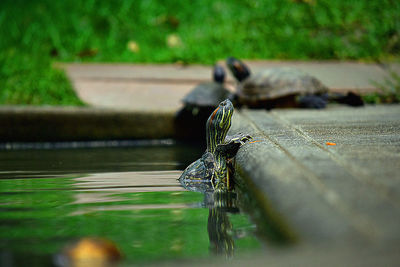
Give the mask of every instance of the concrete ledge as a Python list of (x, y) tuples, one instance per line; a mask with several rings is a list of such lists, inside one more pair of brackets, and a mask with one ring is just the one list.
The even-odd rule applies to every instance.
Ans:
[[(245, 110), (235, 113), (230, 134), (238, 132), (246, 132), (253, 135), (256, 142), (245, 144), (239, 151), (237, 157), (237, 172), (247, 185), (250, 191), (272, 220), (281, 224), (283, 231), (297, 237), (299, 241), (314, 244), (345, 244), (360, 247), (364, 244), (378, 244), (387, 246), (400, 244), (400, 165), (400, 105), (383, 105), (360, 108), (351, 108), (339, 106), (332, 106), (325, 110), (275, 110), (271, 112), (256, 110)], [(326, 146), (327, 141), (336, 143), (336, 146)]]
[(64, 141), (126, 139), (145, 139), (170, 138), (174, 136), (173, 122), (174, 116), (174, 112), (142, 112), (99, 108), (77, 107), (32, 107), (4, 106), (0, 108), (0, 142), (11, 142), (22, 141), (26, 142), (35, 141)]

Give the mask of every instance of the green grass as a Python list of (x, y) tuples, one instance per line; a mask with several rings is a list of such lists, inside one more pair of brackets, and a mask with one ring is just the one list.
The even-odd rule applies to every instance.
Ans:
[[(59, 71), (51, 69), (51, 63), (55, 61), (126, 62), (174, 62), (210, 64), (231, 55), (242, 58), (253, 59), (338, 59), (379, 60), (397, 58), (400, 53), (400, 1), (318, 0), (311, 1), (280, 0), (260, 1), (252, 0), (228, 0), (168, 1), (166, 6), (164, 1), (93, 1), (53, 1), (49, 0), (35, 1), (1, 0), (0, 8), (0, 59), (8, 64), (0, 69), (0, 103), (45, 104), (79, 104), (68, 83)], [(177, 36), (179, 40), (175, 46), (167, 45), (167, 36)], [(38, 77), (42, 80), (40, 86), (32, 87)], [(129, 42), (134, 42), (136, 47), (129, 49)]]
[(50, 59), (46, 57), (42, 58), (36, 58), (27, 55), (15, 54), (14, 56), (4, 57), (0, 58), (0, 103), (11, 105), (19, 104), (40, 105), (83, 105), (82, 101), (76, 96), (75, 92), (72, 88), (70, 82), (62, 70), (52, 68)]
[(376, 104), (385, 103), (400, 103), (400, 75), (390, 69), (387, 71), (388, 75), (382, 83), (374, 83), (376, 87), (380, 90), (363, 96), (364, 101), (368, 103)]

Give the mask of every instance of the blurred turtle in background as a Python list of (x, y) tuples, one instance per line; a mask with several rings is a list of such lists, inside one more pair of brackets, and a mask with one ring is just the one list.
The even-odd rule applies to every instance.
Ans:
[(363, 104), (361, 97), (350, 91), (347, 95), (337, 94), (328, 94), (328, 89), (320, 80), (297, 69), (284, 67), (280, 68), (271, 68), (265, 69), (258, 73), (252, 75), (249, 68), (241, 61), (233, 57), (229, 57), (226, 61), (228, 67), (237, 81), (238, 82), (236, 94), (234, 95), (233, 100), (238, 107), (244, 105), (253, 108), (264, 108), (268, 109), (284, 107), (290, 107), (313, 108), (318, 109), (325, 108), (328, 101), (333, 101), (354, 106), (362, 106)]
[(218, 107), (219, 103), (228, 98), (231, 93), (224, 87), (224, 83), (226, 74), (224, 68), (219, 65), (215, 65), (213, 71), (213, 81), (199, 84), (182, 99), (184, 106), (176, 115), (175, 122), (176, 132), (179, 138), (201, 140), (205, 140), (205, 125), (208, 118), (215, 108)]

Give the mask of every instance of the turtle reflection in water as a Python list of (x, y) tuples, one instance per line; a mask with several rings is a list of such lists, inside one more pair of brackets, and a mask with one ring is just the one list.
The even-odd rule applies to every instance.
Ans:
[(206, 123), (206, 137), (207, 149), (201, 158), (189, 165), (184, 171), (179, 179), (182, 185), (186, 188), (193, 191), (203, 191), (204, 189), (196, 187), (196, 184), (203, 186), (205, 182), (209, 181), (214, 188), (230, 188), (229, 170), (228, 172), (227, 162), (235, 156), (238, 150), (247, 140), (251, 139), (251, 137), (247, 135), (239, 134), (232, 137), (227, 137), (227, 133), (231, 125), (231, 120), (234, 109), (233, 105), (229, 99), (226, 99), (213, 111)]
[(233, 256), (234, 252), (234, 241), (237, 237), (237, 232), (234, 230), (229, 218), (228, 213), (235, 213), (239, 212), (237, 205), (237, 194), (232, 191), (218, 189), (210, 194), (206, 193), (205, 198), (206, 204), (209, 208), (209, 213), (207, 226), (207, 230), (210, 242), (210, 248), (212, 252), (218, 255), (224, 255), (229, 258)]

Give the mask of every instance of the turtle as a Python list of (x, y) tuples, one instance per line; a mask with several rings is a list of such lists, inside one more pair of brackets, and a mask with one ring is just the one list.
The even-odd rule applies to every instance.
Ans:
[(227, 133), (231, 125), (231, 120), (234, 109), (232, 102), (228, 99), (227, 100), (222, 101), (209, 117), (206, 123), (206, 138), (207, 148), (202, 157), (191, 164), (185, 169), (179, 179), (182, 185), (189, 190), (205, 192), (214, 187), (214, 184), (221, 185), (225, 184), (229, 189), (229, 174), (227, 165), (227, 161), (235, 156), (239, 148), (253, 137), (245, 134), (239, 133), (233, 136), (227, 136)]
[(335, 94), (328, 94), (328, 88), (318, 79), (296, 68), (282, 67), (271, 68), (265, 69), (258, 73), (252, 75), (248, 67), (241, 61), (233, 57), (229, 57), (226, 61), (228, 67), (238, 82), (237, 91), (233, 99), (238, 106), (246, 105), (251, 108), (263, 108), (270, 109), (278, 107), (290, 107), (313, 108), (320, 109), (325, 108), (328, 101), (334, 101), (347, 104), (354, 106), (359, 106), (363, 105), (362, 98), (351, 91), (347, 95)]
[(182, 109), (177, 112), (175, 119), (176, 132), (178, 133), (178, 137), (192, 139), (194, 138), (204, 140), (205, 134), (204, 126), (210, 113), (218, 106), (220, 102), (228, 98), (231, 92), (224, 87), (224, 83), (226, 74), (224, 68), (220, 65), (216, 64), (213, 69), (213, 81), (199, 84), (182, 99), (184, 105)]
[(207, 115), (211, 112), (218, 106), (221, 101), (225, 100), (229, 96), (230, 92), (224, 87), (224, 83), (226, 74), (224, 68), (218, 64), (213, 67), (213, 81), (199, 84), (182, 99), (182, 103), (183, 102), (186, 109), (190, 110), (195, 117), (202, 109), (206, 111)]

